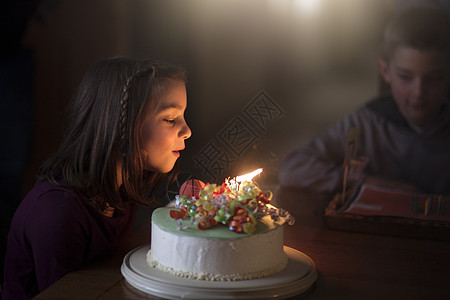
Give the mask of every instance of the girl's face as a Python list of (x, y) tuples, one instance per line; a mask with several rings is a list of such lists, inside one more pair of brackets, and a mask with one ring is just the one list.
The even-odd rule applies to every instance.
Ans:
[(184, 118), (184, 114), (187, 104), (187, 100), (185, 84), (181, 81), (176, 81), (166, 94), (160, 101), (156, 110), (146, 120), (143, 125), (142, 135), (143, 145), (142, 150), (145, 152), (146, 160), (144, 164), (145, 169), (160, 173), (166, 173), (171, 171), (176, 161), (180, 155), (180, 151), (185, 148), (185, 140), (191, 136), (191, 131)]
[(448, 69), (449, 62), (447, 54), (437, 51), (421, 51), (408, 47), (398, 47), (394, 52), (388, 63), (383, 60), (379, 61), (380, 72), (384, 79), (390, 84), (393, 96), (398, 106), (400, 111), (407, 121), (417, 126), (422, 127), (434, 122), (439, 115), (444, 100), (449, 88), (450, 76)]

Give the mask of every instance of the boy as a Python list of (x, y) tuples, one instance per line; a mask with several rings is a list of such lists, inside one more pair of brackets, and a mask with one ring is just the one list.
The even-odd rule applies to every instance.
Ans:
[[(402, 189), (408, 189), (431, 193), (450, 193), (450, 102), (448, 98), (450, 78), (450, 21), (446, 14), (437, 10), (420, 8), (408, 10), (396, 16), (388, 25), (385, 32), (383, 54), (379, 61), (380, 74), (391, 87), (390, 92), (380, 95), (355, 112), (344, 118), (301, 148), (296, 150), (287, 157), (280, 170), (280, 181), (281, 185), (312, 189), (322, 192), (332, 192), (342, 188), (345, 168), (343, 167), (344, 161), (358, 161), (365, 167), (360, 176), (348, 176), (348, 183), (351, 187), (365, 182)], [(350, 132), (353, 137), (355, 148), (348, 148), (347, 139)]]

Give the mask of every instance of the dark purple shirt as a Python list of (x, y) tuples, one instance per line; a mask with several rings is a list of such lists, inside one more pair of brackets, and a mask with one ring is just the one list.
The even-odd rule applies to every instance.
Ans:
[(127, 205), (125, 211), (116, 211), (115, 217), (107, 217), (87, 203), (69, 188), (59, 187), (47, 182), (38, 182), (23, 200), (16, 212), (12, 221), (8, 238), (4, 269), (5, 277), (2, 289), (2, 299), (27, 299), (32, 297), (45, 289), (69, 272), (77, 269), (86, 263), (106, 253), (122, 238), (128, 234), (134, 222), (137, 206), (133, 204)]

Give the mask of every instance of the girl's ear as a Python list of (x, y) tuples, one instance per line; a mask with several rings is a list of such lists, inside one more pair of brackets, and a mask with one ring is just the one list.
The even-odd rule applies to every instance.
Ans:
[(381, 58), (379, 58), (378, 61), (378, 66), (381, 77), (382, 76), (386, 83), (390, 83), (390, 77), (389, 70), (389, 66), (387, 61)]

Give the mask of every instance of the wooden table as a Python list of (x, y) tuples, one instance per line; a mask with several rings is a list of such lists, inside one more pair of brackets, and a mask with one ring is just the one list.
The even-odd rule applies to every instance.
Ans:
[[(294, 226), (285, 226), (285, 245), (298, 250), (313, 258), (319, 275), (315, 284), (310, 290), (294, 299), (450, 299), (450, 242), (431, 240), (336, 231), (325, 228), (320, 211), (326, 196), (311, 192), (282, 188), (276, 194), (281, 206), (291, 212), (297, 218)], [(145, 222), (136, 229), (125, 243), (111, 255), (80, 270), (68, 274), (45, 291), (38, 295), (35, 299), (161, 299), (141, 292), (129, 285), (121, 274), (120, 269), (123, 258), (130, 250), (149, 242), (150, 222)]]

